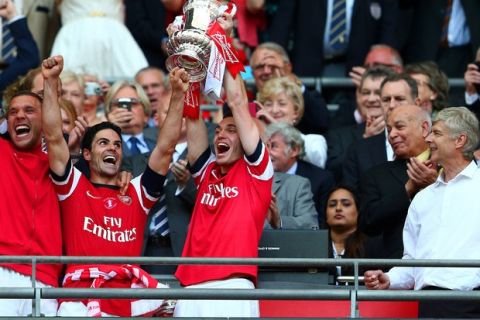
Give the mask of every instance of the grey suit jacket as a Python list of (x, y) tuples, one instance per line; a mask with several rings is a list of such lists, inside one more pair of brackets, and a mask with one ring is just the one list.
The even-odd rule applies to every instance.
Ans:
[[(187, 233), (191, 215), (194, 206), (197, 190), (192, 178), (188, 181), (186, 186), (180, 194), (176, 195), (177, 185), (172, 173), (169, 171), (166, 177), (166, 183), (164, 189), (167, 205), (167, 213), (170, 232), (170, 237), (172, 245), (172, 249), (175, 256), (181, 256)], [(149, 154), (140, 154), (130, 158), (131, 162), (131, 167), (133, 176), (137, 176), (142, 173), (148, 162)], [(150, 234), (149, 227), (152, 215), (159, 209), (157, 202), (151, 210), (146, 226), (144, 240), (147, 240)], [(186, 149), (178, 159), (185, 159), (187, 151)], [(148, 242), (144, 241), (145, 245)]]
[[(272, 187), (272, 191), (275, 195), (277, 199), (277, 206), (280, 213), (283, 229), (307, 229), (318, 228), (318, 215), (315, 206), (309, 180), (300, 176), (287, 174), (279, 172), (275, 172)], [(267, 221), (264, 228), (271, 228)]]

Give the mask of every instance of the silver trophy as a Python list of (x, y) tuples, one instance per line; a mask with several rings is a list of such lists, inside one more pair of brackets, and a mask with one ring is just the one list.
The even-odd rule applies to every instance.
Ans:
[(167, 43), (167, 51), (169, 55), (166, 61), (166, 68), (170, 71), (177, 66), (183, 68), (189, 73), (191, 82), (198, 82), (205, 78), (209, 61), (211, 43), (212, 41), (206, 33), (212, 22), (214, 22), (221, 13), (222, 5), (218, 0), (188, 0), (183, 7), (183, 11), (185, 18), (184, 26), (171, 35)]

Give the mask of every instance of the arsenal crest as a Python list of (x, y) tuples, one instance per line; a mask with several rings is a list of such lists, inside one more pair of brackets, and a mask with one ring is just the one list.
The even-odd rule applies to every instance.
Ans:
[(123, 203), (127, 205), (131, 205), (132, 201), (132, 198), (129, 196), (117, 195), (119, 196), (117, 196), (119, 200)]

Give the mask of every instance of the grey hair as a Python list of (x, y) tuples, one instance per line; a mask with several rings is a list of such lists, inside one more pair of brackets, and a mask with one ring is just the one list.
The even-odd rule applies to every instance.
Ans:
[[(280, 55), (285, 63), (290, 63), (290, 59), (285, 49), (280, 45), (274, 42), (265, 42), (260, 44), (255, 48), (255, 52), (256, 51), (260, 49), (264, 49), (268, 50), (273, 51)], [(250, 58), (250, 65), (252, 65), (252, 62)]]
[(474, 113), (469, 110), (465, 107), (450, 107), (439, 111), (435, 118), (434, 122), (443, 121), (446, 127), (448, 128), (450, 137), (456, 139), (462, 134), (466, 134), (467, 140), (462, 151), (463, 155), (466, 159), (471, 160), (474, 158), (473, 153), (477, 148), (480, 139), (479, 134), (479, 122)]
[(117, 93), (120, 89), (127, 87), (131, 87), (138, 95), (144, 111), (145, 115), (150, 116), (151, 112), (151, 107), (150, 102), (144, 90), (141, 85), (136, 82), (129, 82), (125, 80), (119, 80), (112, 85), (110, 89), (107, 93), (105, 97), (105, 113), (108, 115), (111, 111), (111, 105), (113, 101), (113, 98)]
[(284, 142), (288, 147), (288, 152), (294, 148), (299, 148), (299, 153), (297, 157), (299, 160), (305, 156), (305, 144), (300, 131), (291, 125), (287, 123), (283, 122), (272, 123), (272, 124), (268, 125), (265, 131), (265, 138), (269, 139), (277, 134), (283, 137)]

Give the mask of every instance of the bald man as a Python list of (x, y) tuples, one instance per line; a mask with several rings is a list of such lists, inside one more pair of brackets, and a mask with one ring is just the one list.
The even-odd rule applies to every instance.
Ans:
[(360, 181), (360, 191), (362, 195), (363, 203), (360, 216), (360, 227), (367, 235), (374, 236), (383, 234), (383, 246), (385, 258), (401, 258), (403, 253), (402, 232), (410, 201), (418, 191), (434, 182), (437, 177), (436, 167), (429, 159), (429, 149), (425, 139), (430, 130), (431, 124), (430, 116), (427, 112), (415, 105), (403, 105), (395, 108), (388, 114), (387, 121), (388, 140), (395, 154), (395, 160), (378, 165), (367, 171)]

